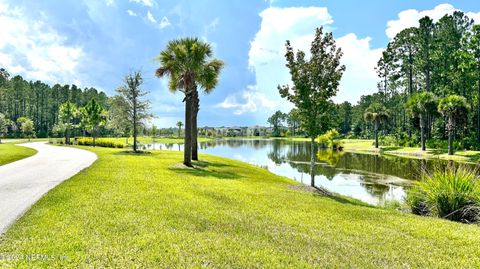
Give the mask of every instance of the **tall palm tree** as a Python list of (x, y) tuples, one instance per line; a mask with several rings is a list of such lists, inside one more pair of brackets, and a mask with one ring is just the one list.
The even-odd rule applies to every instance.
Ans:
[(170, 41), (167, 45), (166, 49), (161, 52), (157, 59), (161, 66), (156, 71), (156, 77), (169, 77), (169, 89), (173, 92), (180, 91), (184, 93), (185, 109), (185, 135), (184, 164), (187, 166), (192, 166), (191, 159), (198, 159), (197, 146), (197, 116), (199, 109), (199, 105), (198, 88), (202, 88), (205, 93), (209, 93), (215, 88), (218, 83), (219, 75), (223, 65), (222, 61), (215, 59), (211, 59), (213, 52), (210, 45), (195, 38), (182, 38)]
[(389, 119), (390, 115), (390, 114), (389, 110), (385, 108), (385, 106), (379, 103), (372, 103), (366, 110), (364, 114), (364, 118), (366, 122), (372, 122), (374, 123), (375, 133), (375, 148), (379, 148), (378, 141), (378, 133), (380, 124), (385, 122)]
[(406, 104), (406, 109), (411, 115), (415, 117), (419, 117), (420, 122), (421, 140), (421, 147), (422, 151), (426, 151), (425, 134), (426, 120), (427, 116), (432, 114), (436, 112), (437, 108), (437, 97), (433, 93), (429, 92), (420, 92), (411, 96), (408, 100)]
[(183, 125), (184, 124), (180, 121), (179, 120), (176, 124), (176, 125), (178, 128), (178, 137), (182, 136), (181, 135), (181, 129)]
[(466, 116), (468, 112), (469, 107), (466, 99), (462, 96), (455, 95), (451, 95), (444, 98), (439, 101), (438, 110), (443, 116), (447, 118), (447, 125), (446, 125), (448, 132), (448, 154), (453, 156), (453, 142), (452, 138), (454, 129), (463, 125), (466, 121)]

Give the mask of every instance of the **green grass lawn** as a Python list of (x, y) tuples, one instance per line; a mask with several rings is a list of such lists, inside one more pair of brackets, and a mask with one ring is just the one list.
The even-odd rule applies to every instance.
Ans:
[(33, 149), (16, 145), (12, 143), (4, 143), (0, 144), (0, 165), (4, 165), (21, 159), (29, 157), (35, 154), (36, 154), (37, 151)]
[(374, 148), (374, 140), (348, 139), (344, 139), (344, 150), (348, 152), (364, 153), (369, 154), (378, 154), (380, 153), (408, 158), (425, 159), (433, 159), (452, 160), (457, 162), (470, 163), (477, 163), (480, 159), (480, 151), (458, 151), (454, 152), (454, 155), (449, 156), (447, 150), (435, 149), (427, 149), (426, 151), (422, 151), (420, 147), (382, 147), (381, 145), (379, 149)]
[(124, 153), (120, 149), (86, 148), (98, 154), (99, 158), (93, 165), (51, 191), (27, 212), (0, 240), (0, 255), (50, 255), (51, 260), (0, 260), (0, 267), (45, 268), (95, 267), (138, 268), (192, 267), (237, 268), (280, 267), (293, 268), (317, 266), (371, 268), (452, 268), (480, 266), (480, 230), (478, 226), (461, 224), (433, 218), (421, 217), (399, 212), (362, 205), (348, 199), (332, 199), (291, 187), (295, 182), (272, 174), (266, 170), (243, 163), (218, 157), (202, 155), (197, 170), (180, 167), (182, 152), (156, 151), (150, 154), (137, 155)]

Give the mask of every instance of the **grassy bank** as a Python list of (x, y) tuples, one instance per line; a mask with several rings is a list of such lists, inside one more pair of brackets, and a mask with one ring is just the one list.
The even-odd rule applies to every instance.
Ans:
[(198, 169), (187, 169), (180, 165), (182, 152), (162, 151), (138, 155), (123, 153), (121, 149), (87, 148), (98, 154), (99, 158), (93, 166), (60, 185), (45, 196), (15, 224), (0, 241), (0, 253), (4, 255), (41, 254), (53, 259), (29, 261), (24, 258), (13, 260), (0, 260), (0, 267), (76, 267), (156, 268), (193, 266), (222, 268), (227, 267), (245, 268), (266, 267), (305, 267), (316, 266), (372, 268), (387, 267), (436, 267), (451, 268), (480, 266), (479, 226), (460, 224), (438, 219), (422, 217), (361, 205), (349, 200), (328, 198), (302, 190), (292, 181), (272, 174), (266, 170), (223, 158), (201, 155), (204, 162), (196, 163)]
[(456, 151), (453, 155), (449, 155), (446, 149), (427, 149), (426, 151), (422, 151), (420, 147), (381, 147), (377, 150), (373, 144), (373, 140), (345, 139), (344, 142), (344, 150), (348, 152), (371, 154), (385, 154), (408, 158), (423, 159), (433, 159), (452, 160), (457, 162), (470, 163), (477, 163), (480, 159), (480, 151)]
[(4, 143), (0, 144), (0, 165), (4, 165), (21, 159), (29, 157), (35, 154), (36, 154), (37, 151), (33, 149), (16, 145), (12, 143)]

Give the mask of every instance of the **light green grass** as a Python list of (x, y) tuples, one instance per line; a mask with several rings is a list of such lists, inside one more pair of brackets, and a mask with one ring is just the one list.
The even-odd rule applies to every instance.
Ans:
[(374, 140), (348, 139), (344, 139), (344, 150), (348, 152), (371, 154), (384, 154), (397, 156), (406, 158), (423, 159), (433, 159), (450, 160), (463, 163), (477, 163), (480, 159), (480, 151), (456, 151), (453, 156), (448, 155), (447, 150), (429, 149), (422, 151), (421, 148), (413, 147), (382, 147), (381, 145), (379, 149), (374, 148)]
[[(478, 226), (460, 224), (439, 219), (422, 217), (361, 205), (346, 199), (334, 199), (292, 188), (293, 181), (275, 175), (263, 169), (239, 162), (201, 154), (200, 168), (189, 169), (178, 166), (182, 159), (182, 152), (162, 151), (138, 155), (122, 153), (120, 149), (88, 148), (96, 153), (99, 158), (92, 167), (80, 173), (47, 194), (11, 228), (0, 242), (0, 254), (47, 254), (54, 260), (0, 260), (0, 267), (43, 268), (166, 268), (189, 267), (237, 268), (279, 267), (290, 268), (318, 267), (395, 268), (452, 268), (480, 266), (480, 230)], [(67, 260), (58, 260), (63, 255)]]
[[(183, 144), (184, 142), (184, 138), (182, 137), (159, 137), (155, 138), (151, 137), (138, 137), (138, 142), (142, 144), (160, 143), (167, 144)], [(198, 137), (198, 142), (204, 142), (212, 140), (211, 138), (203, 137)], [(122, 143), (126, 143), (126, 137), (122, 137), (124, 138), (109, 138)], [(133, 137), (128, 138), (128, 144), (131, 145), (133, 144)]]
[(19, 160), (29, 157), (37, 153), (37, 151), (33, 149), (16, 145), (12, 143), (3, 143), (1, 144), (0, 145), (0, 165), (3, 165)]

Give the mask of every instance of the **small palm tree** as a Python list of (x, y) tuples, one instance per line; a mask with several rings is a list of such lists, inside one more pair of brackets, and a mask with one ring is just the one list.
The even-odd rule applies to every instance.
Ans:
[(420, 122), (421, 136), (421, 147), (422, 151), (426, 151), (425, 135), (425, 131), (426, 119), (427, 115), (434, 113), (437, 109), (437, 102), (438, 104), (437, 98), (433, 93), (429, 92), (421, 92), (415, 94), (411, 96), (407, 102), (406, 107), (407, 111), (414, 117), (419, 117)]
[(176, 125), (178, 128), (178, 137), (182, 136), (181, 135), (181, 129), (183, 125), (184, 124), (180, 121), (179, 120), (176, 124)]
[(368, 122), (373, 122), (374, 124), (375, 136), (375, 148), (379, 148), (378, 141), (378, 133), (380, 124), (383, 123), (387, 122), (390, 116), (390, 114), (389, 110), (385, 108), (385, 106), (381, 104), (376, 102), (377, 103), (373, 103), (365, 110), (364, 117), (365, 121)]
[(456, 127), (462, 126), (466, 120), (466, 116), (468, 112), (468, 105), (466, 100), (464, 97), (456, 95), (450, 95), (440, 100), (438, 107), (438, 111), (445, 117), (447, 118), (447, 122), (446, 126), (448, 131), (448, 154), (453, 156), (453, 142), (452, 138), (454, 129)]
[[(191, 159), (199, 159), (196, 152), (197, 144), (197, 126), (196, 121), (199, 108), (199, 101), (197, 87), (203, 88), (204, 92), (208, 93), (215, 88), (218, 83), (219, 75), (220, 71), (223, 66), (223, 62), (216, 59), (211, 59), (213, 51), (210, 45), (195, 38), (182, 38), (168, 42), (166, 49), (161, 52), (157, 59), (161, 66), (156, 71), (156, 77), (169, 77), (169, 89), (173, 92), (180, 91), (184, 93), (185, 97), (185, 133), (184, 164), (187, 166), (192, 166)], [(194, 147), (192, 150), (192, 142)]]

